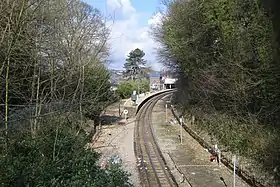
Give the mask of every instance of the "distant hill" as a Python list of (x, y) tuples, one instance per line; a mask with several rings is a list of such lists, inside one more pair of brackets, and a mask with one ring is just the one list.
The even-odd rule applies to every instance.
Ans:
[[(110, 82), (115, 86), (117, 86), (119, 82), (125, 80), (125, 78), (123, 76), (124, 70), (119, 70), (111, 69), (109, 70), (110, 76)], [(158, 71), (154, 71), (149, 67), (143, 67), (142, 70), (144, 72), (147, 74), (147, 78), (148, 78), (150, 74), (160, 74), (160, 72)]]
[(111, 69), (110, 71), (109, 69), (110, 75), (110, 80), (112, 84), (116, 86), (116, 84), (117, 86), (119, 82), (123, 80), (123, 70), (117, 70)]

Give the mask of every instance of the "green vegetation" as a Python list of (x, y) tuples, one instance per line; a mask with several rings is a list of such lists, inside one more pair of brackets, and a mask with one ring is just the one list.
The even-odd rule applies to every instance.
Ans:
[(119, 97), (123, 99), (130, 98), (134, 90), (138, 93), (144, 93), (148, 91), (149, 91), (149, 83), (148, 76), (151, 71), (152, 71), (150, 67), (147, 67), (146, 62), (144, 59), (145, 54), (143, 50), (136, 48), (137, 49), (131, 51), (127, 57), (124, 66), (125, 71), (124, 72), (123, 76), (125, 80), (125, 81), (120, 82), (117, 88), (117, 93)]
[(136, 49), (131, 51), (126, 59), (126, 62), (124, 63), (125, 73), (124, 71), (124, 76), (125, 78), (133, 80), (138, 79), (142, 77), (144, 72), (142, 71), (141, 71), (143, 66), (144, 67), (146, 65), (146, 61), (143, 58), (145, 55), (144, 51), (140, 49), (136, 48)]
[(122, 171), (118, 165), (113, 165), (105, 169), (102, 169), (96, 164), (100, 155), (93, 151), (85, 149), (85, 144), (89, 141), (84, 134), (76, 134), (77, 130), (73, 127), (76, 123), (65, 123), (61, 117), (50, 121), (37, 132), (37, 136), (33, 138), (27, 133), (20, 132), (19, 134), (14, 134), (8, 143), (8, 149), (3, 154), (5, 147), (1, 147), (1, 155), (0, 159), (1, 169), (0, 168), (1, 178), (0, 182), (1, 186), (59, 186), (64, 187), (73, 186), (98, 187), (109, 186), (113, 187), (118, 186), (131, 186), (128, 182), (128, 174)]
[(96, 9), (78, 0), (62, 0), (58, 1), (50, 0), (10, 0), (0, 2), (0, 84), (1, 88), (0, 97), (0, 166), (0, 186), (132, 186), (127, 182), (129, 175), (118, 166), (113, 166), (102, 170), (98, 165), (99, 156), (95, 151), (85, 148), (86, 144), (90, 142), (96, 126), (101, 110), (116, 99), (110, 90), (109, 73), (105, 66), (108, 55), (108, 45), (109, 31), (100, 12)]
[(125, 70), (123, 75), (126, 80), (147, 79), (145, 78), (148, 78), (148, 74), (152, 71), (151, 67), (148, 67), (145, 60), (144, 59), (145, 54), (143, 50), (136, 48), (130, 52), (126, 59), (126, 61), (124, 64), (124, 68)]
[(117, 94), (123, 99), (130, 98), (134, 90), (137, 92), (138, 90), (138, 83), (139, 85), (139, 91), (140, 93), (144, 93), (149, 91), (149, 82), (146, 78), (145, 80), (140, 80), (140, 82), (137, 81), (139, 80), (131, 80), (120, 82), (117, 88)]
[(279, 3), (275, 0), (266, 1), (254, 0), (211, 0), (207, 1), (199, 0), (177, 0), (166, 3), (167, 11), (160, 25), (153, 28), (153, 33), (156, 40), (162, 44), (158, 54), (165, 61), (165, 65), (176, 70), (179, 78), (178, 87), (178, 100), (185, 113), (196, 116), (197, 120), (196, 125), (198, 129), (208, 132), (221, 143), (235, 153), (258, 161), (269, 172), (279, 180), (279, 171), (274, 169), (280, 166), (280, 119), (280, 94), (279, 35)]

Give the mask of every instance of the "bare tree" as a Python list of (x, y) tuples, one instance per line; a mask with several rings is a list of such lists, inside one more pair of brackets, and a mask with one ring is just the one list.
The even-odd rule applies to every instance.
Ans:
[[(1, 93), (1, 98), (5, 104), (5, 118), (6, 128), (8, 130), (9, 108), (17, 103), (26, 106), (25, 110), (30, 110), (30, 120), (29, 120), (31, 132), (35, 135), (39, 128), (40, 118), (46, 114), (46, 108), (50, 115), (60, 111), (55, 109), (60, 103), (63, 103), (65, 111), (79, 111), (82, 126), (84, 112), (83, 107), (88, 102), (85, 91), (85, 81), (87, 80), (88, 72), (103, 68), (105, 62), (108, 56), (108, 45), (109, 31), (100, 12), (87, 4), (78, 0), (66, 1), (68, 0), (55, 1), (51, 0), (43, 1), (22, 0), (20, 1), (11, 1), (3, 2), (0, 7), (5, 10), (1, 22), (3, 26), (0, 27), (1, 35), (1, 49), (0, 54), (3, 60), (1, 64), (1, 74), (5, 83), (0, 83), (6, 87), (5, 93)], [(97, 92), (93, 93), (94, 97), (104, 97), (103, 93), (98, 96), (98, 90), (102, 90), (105, 84), (101, 82), (98, 86)], [(100, 80), (104, 81), (108, 79), (106, 70), (103, 75), (106, 79), (101, 78)], [(23, 64), (17, 59), (20, 55), (25, 60)], [(92, 99), (89, 103), (99, 102), (97, 98)]]

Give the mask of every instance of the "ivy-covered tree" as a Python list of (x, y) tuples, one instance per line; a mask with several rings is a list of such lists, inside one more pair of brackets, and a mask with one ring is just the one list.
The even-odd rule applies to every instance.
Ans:
[[(178, 104), (183, 108), (182, 112), (196, 116), (197, 130), (208, 131), (219, 143), (224, 145), (232, 151), (256, 160), (269, 172), (280, 165), (279, 152), (280, 138), (280, 100), (279, 29), (279, 1), (275, 0), (210, 0), (206, 1), (202, 0), (165, 0), (166, 10), (161, 23), (153, 27), (153, 35), (160, 44), (159, 54), (164, 64), (175, 70), (179, 79), (177, 86), (178, 90), (177, 94)], [(273, 173), (280, 183), (279, 171), (278, 174)]]

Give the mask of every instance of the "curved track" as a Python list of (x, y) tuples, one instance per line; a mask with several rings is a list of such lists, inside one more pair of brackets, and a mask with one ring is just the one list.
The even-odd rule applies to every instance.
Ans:
[(138, 163), (138, 167), (142, 184), (142, 186), (147, 186), (154, 187), (158, 186), (163, 187), (169, 187), (178, 186), (175, 181), (169, 170), (163, 157), (159, 147), (154, 137), (152, 126), (152, 121), (151, 117), (152, 111), (156, 103), (162, 98), (170, 94), (174, 91), (169, 91), (171, 92), (166, 92), (153, 97), (145, 103), (138, 113), (135, 131), (135, 154), (137, 158)]

